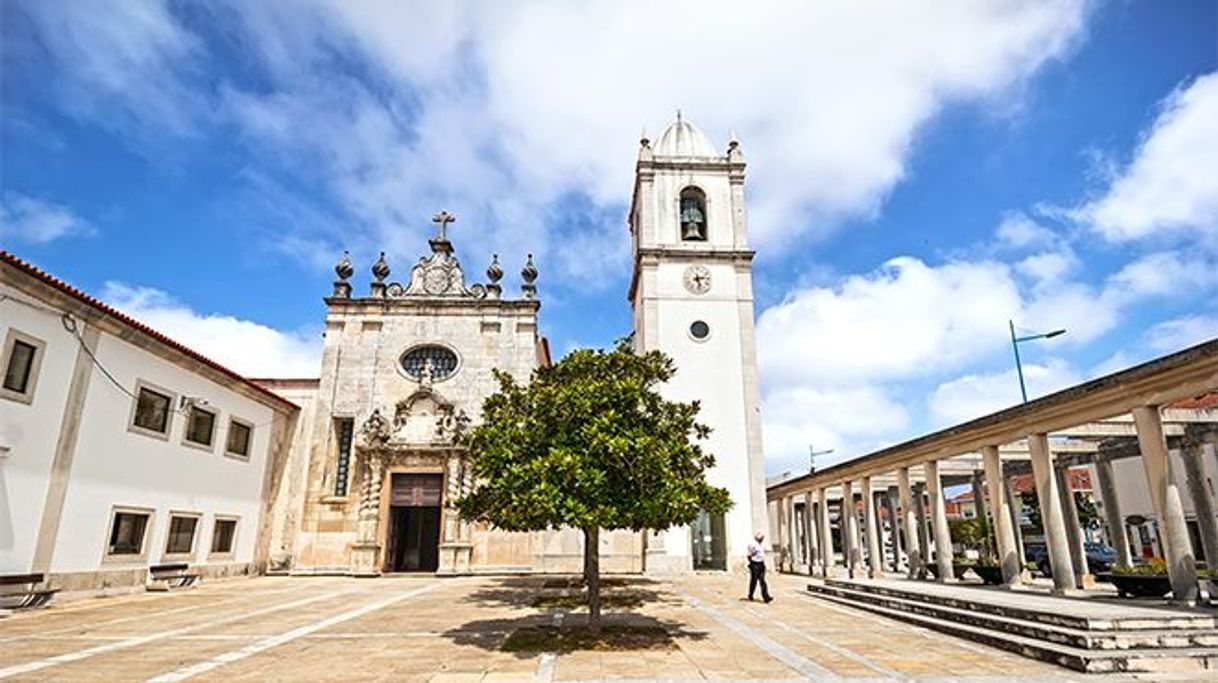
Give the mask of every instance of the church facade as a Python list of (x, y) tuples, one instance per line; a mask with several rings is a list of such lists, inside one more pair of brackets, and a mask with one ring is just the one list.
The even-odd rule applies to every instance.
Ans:
[[(355, 268), (344, 255), (327, 306), (324, 353), (318, 380), (259, 381), (302, 406), (302, 418), (279, 486), (269, 553), (272, 571), (372, 575), (403, 570), (455, 574), (498, 571), (565, 572), (581, 570), (582, 536), (573, 530), (512, 534), (461, 519), (452, 503), (473, 484), (461, 437), (478, 420), (482, 402), (497, 388), (491, 371), (501, 369), (521, 380), (551, 358), (538, 329), (537, 271), (529, 255), (522, 269), (519, 297), (502, 291), (503, 267), (495, 256), (482, 283), (470, 284), (446, 231), (452, 217), (441, 212), (429, 255), (419, 259), (402, 282), (389, 282), (390, 268), (383, 257), (371, 266), (372, 280), (367, 296), (355, 296), (350, 279)], [(698, 570), (726, 570), (744, 565), (744, 549), (754, 530), (766, 528), (751, 285), (752, 252), (747, 246), (743, 156), (735, 140), (722, 155), (697, 128), (679, 117), (655, 143), (641, 141), (629, 221), (634, 255), (630, 292), (636, 344), (641, 351), (660, 349), (675, 358), (679, 372), (663, 390), (671, 399), (701, 402), (701, 420), (713, 428), (706, 447), (718, 460), (708, 479), (728, 488), (735, 507), (725, 516), (704, 515), (692, 526), (642, 534), (623, 532), (603, 534), (600, 554), (605, 571), (664, 573)]]

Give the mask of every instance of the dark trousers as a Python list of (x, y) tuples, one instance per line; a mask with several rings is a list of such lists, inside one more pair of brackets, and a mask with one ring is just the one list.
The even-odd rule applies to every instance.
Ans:
[(752, 601), (756, 589), (759, 583), (761, 588), (762, 598), (767, 601), (771, 599), (765, 577), (766, 568), (764, 562), (749, 561), (750, 579), (748, 597)]

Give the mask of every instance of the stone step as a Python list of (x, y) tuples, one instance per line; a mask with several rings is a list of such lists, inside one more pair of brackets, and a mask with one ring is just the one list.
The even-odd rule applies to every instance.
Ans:
[(850, 581), (828, 579), (823, 584), (854, 590), (977, 612), (1089, 631), (1108, 630), (1141, 630), (1152, 629), (1173, 630), (1218, 629), (1218, 616), (1202, 612), (1190, 613), (1184, 610), (1130, 605), (1125, 616), (1099, 618), (1047, 608), (1039, 608), (1028, 604), (1043, 596), (1032, 593), (1019, 605), (1005, 604), (983, 599), (974, 599), (967, 596), (970, 591), (988, 592), (1003, 590), (1002, 597), (1007, 598), (1020, 594), (1004, 589), (971, 587), (946, 595), (898, 588), (876, 582)]
[(1218, 647), (1218, 629), (1189, 629), (1095, 630), (1066, 627), (1037, 620), (1020, 619), (981, 611), (962, 609), (934, 603), (860, 590), (854, 590), (837, 585), (819, 586), (813, 584), (808, 587), (814, 593), (831, 595), (912, 613), (1005, 632), (1087, 650), (1129, 650), (1145, 648), (1185, 649), (1192, 648)]
[(834, 594), (816, 593), (814, 597), (884, 616), (1008, 651), (1082, 672), (1091, 673), (1135, 672), (1144, 673), (1176, 673), (1213, 672), (1218, 670), (1218, 648), (1165, 649), (1153, 648), (1126, 650), (1089, 650), (938, 618), (909, 612)]

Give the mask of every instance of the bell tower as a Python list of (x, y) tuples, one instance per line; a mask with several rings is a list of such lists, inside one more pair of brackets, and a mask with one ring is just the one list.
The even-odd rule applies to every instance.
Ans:
[(738, 569), (745, 561), (745, 549), (755, 530), (767, 530), (760, 420), (760, 393), (756, 361), (751, 266), (754, 252), (748, 248), (744, 189), (745, 165), (742, 151), (734, 136), (723, 155), (717, 152), (710, 140), (679, 113), (653, 146), (646, 136), (640, 142), (629, 222), (632, 238), (633, 272), (629, 295), (632, 306), (635, 344), (640, 351), (661, 350), (676, 360), (677, 372), (663, 392), (673, 400), (701, 402), (699, 420), (714, 430), (702, 446), (717, 459), (708, 481), (727, 488), (735, 506), (724, 516), (703, 515), (694, 525), (649, 534), (645, 561), (648, 572), (658, 573), (708, 569)]

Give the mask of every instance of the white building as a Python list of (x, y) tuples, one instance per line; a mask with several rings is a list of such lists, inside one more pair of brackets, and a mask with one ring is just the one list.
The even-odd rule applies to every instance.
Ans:
[(673, 400), (701, 402), (699, 420), (714, 430), (702, 447), (718, 459), (707, 480), (728, 489), (734, 507), (726, 516), (704, 515), (691, 528), (681, 527), (648, 536), (646, 562), (648, 571), (686, 571), (690, 569), (723, 569), (744, 564), (745, 549), (755, 530), (767, 529), (760, 413), (760, 394), (756, 360), (751, 265), (754, 253), (748, 246), (742, 151), (734, 138), (721, 155), (703, 133), (679, 115), (653, 146), (644, 138), (639, 151), (629, 223), (632, 237), (633, 273), (629, 298), (633, 307), (635, 343), (641, 351), (661, 350), (676, 360), (677, 372), (664, 391)]
[(0, 371), (4, 371), (0, 400), (0, 574), (44, 573), (52, 585), (67, 591), (143, 586), (151, 564), (186, 562), (203, 577), (259, 572), (265, 563), (269, 472), (283, 464), (298, 407), (11, 255), (0, 251)]

